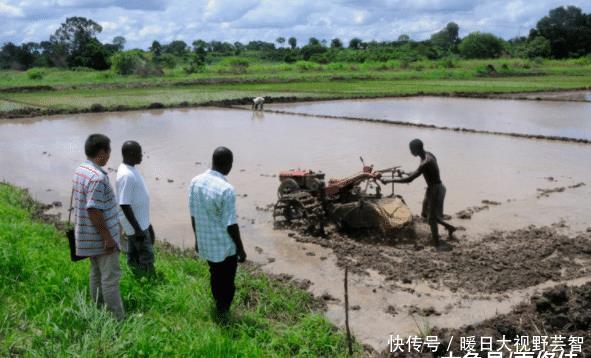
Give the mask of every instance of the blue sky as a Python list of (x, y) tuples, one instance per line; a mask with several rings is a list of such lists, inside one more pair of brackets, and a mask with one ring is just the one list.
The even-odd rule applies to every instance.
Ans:
[(554, 1), (548, 0), (474, 0), (288, 0), (284, 1), (262, 0), (179, 0), (173, 1), (135, 0), (0, 0), (0, 43), (46, 40), (68, 16), (82, 16), (93, 19), (103, 26), (103, 31), (99, 36), (100, 41), (110, 41), (119, 34), (127, 39), (127, 48), (147, 48), (155, 38), (164, 43), (174, 40), (183, 40), (190, 44), (195, 39), (247, 42), (251, 40), (273, 41), (280, 36), (286, 37), (295, 36), (302, 45), (310, 36), (328, 40), (338, 37), (345, 41), (357, 36), (365, 40), (394, 40), (401, 34), (407, 34), (416, 40), (423, 40), (452, 20), (459, 24), (461, 37), (472, 31), (491, 32), (506, 39), (519, 35), (526, 35), (536, 21), (557, 6), (574, 5), (582, 8), (585, 13), (591, 12), (591, 0)]

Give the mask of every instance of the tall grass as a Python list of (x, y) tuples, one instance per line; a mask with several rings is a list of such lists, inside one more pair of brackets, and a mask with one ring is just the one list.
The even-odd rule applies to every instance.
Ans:
[[(134, 277), (123, 262), (122, 295), (127, 314), (127, 319), (120, 323), (114, 320), (109, 313), (96, 307), (87, 293), (88, 262), (70, 263), (63, 234), (50, 225), (39, 222), (33, 216), (35, 206), (26, 192), (6, 184), (0, 185), (0, 356), (132, 356), (201, 356), (205, 357), (236, 356), (252, 357), (271, 356), (342, 356), (346, 353), (345, 335), (333, 327), (320, 315), (314, 312), (314, 302), (309, 294), (288, 284), (279, 283), (256, 271), (240, 269), (237, 278), (237, 292), (231, 318), (228, 323), (217, 323), (212, 314), (213, 302), (209, 291), (208, 270), (202, 262), (161, 249), (157, 251), (156, 269), (160, 274), (155, 277)], [(356, 344), (356, 353), (362, 352), (360, 346)]]

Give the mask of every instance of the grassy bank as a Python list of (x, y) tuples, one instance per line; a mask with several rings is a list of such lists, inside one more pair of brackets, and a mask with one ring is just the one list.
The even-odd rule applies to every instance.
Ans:
[[(48, 70), (45, 76), (38, 80), (29, 79), (24, 72), (0, 71), (0, 117), (6, 117), (94, 111), (193, 106), (219, 101), (260, 96), (276, 98), (289, 96), (292, 100), (303, 99), (317, 99), (371, 97), (381, 97), (420, 94), (480, 94), (530, 92), (591, 88), (591, 65), (578, 60), (533, 62), (522, 60), (482, 60), (478, 61), (461, 61), (451, 64), (438, 61), (419, 61), (406, 68), (395, 62), (379, 63), (349, 64), (337, 63), (322, 65), (253, 64), (243, 73), (230, 73), (225, 69), (213, 66), (202, 73), (187, 75), (178, 69), (169, 70), (161, 77), (118, 76), (111, 72)], [(486, 72), (489, 64), (497, 70), (493, 73)]]
[[(231, 319), (227, 324), (216, 323), (212, 318), (213, 302), (209, 291), (208, 270), (203, 262), (161, 249), (157, 251), (157, 270), (162, 274), (158, 279), (134, 278), (123, 261), (122, 295), (129, 318), (118, 324), (105, 312), (96, 308), (89, 299), (87, 292), (88, 262), (70, 263), (64, 235), (54, 227), (36, 219), (37, 208), (26, 192), (6, 184), (0, 185), (0, 355), (47, 356), (142, 356), (150, 355), (195, 356), (343, 356), (346, 352), (346, 343), (343, 333), (334, 329), (322, 316), (314, 312), (315, 302), (309, 294), (290, 284), (281, 283), (251, 269), (239, 268), (237, 279), (237, 292)], [(360, 345), (355, 345), (357, 353), (361, 352)]]

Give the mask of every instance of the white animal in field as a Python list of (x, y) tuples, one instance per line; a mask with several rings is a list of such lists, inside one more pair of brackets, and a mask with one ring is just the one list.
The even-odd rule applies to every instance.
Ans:
[(263, 110), (265, 99), (264, 97), (257, 97), (253, 99), (252, 109), (255, 110)]

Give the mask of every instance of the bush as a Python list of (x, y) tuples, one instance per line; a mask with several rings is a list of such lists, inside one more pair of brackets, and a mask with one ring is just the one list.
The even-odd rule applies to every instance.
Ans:
[(584, 66), (591, 65), (591, 54), (584, 56), (574, 60), (574, 64)]
[(360, 65), (364, 70), (373, 71), (385, 71), (397, 69), (399, 66), (399, 62), (394, 60), (388, 60), (390, 61), (382, 62), (366, 62)]
[(99, 78), (104, 79), (111, 79), (115, 77), (115, 76), (114, 72), (110, 71), (101, 71), (99, 75)]
[(135, 74), (142, 77), (155, 76), (162, 76), (164, 73), (161, 67), (153, 61), (152, 61), (139, 50), (132, 50), (117, 53), (111, 57), (112, 69), (116, 74), (125, 75)]
[(129, 75), (135, 72), (136, 69), (140, 63), (141, 59), (141, 54), (135, 51), (126, 51), (122, 52), (119, 52), (113, 55), (111, 58), (112, 69), (118, 74), (123, 75)]
[(477, 75), (482, 76), (493, 76), (497, 74), (497, 71), (493, 64), (488, 64), (486, 65), (477, 66), (476, 71)]
[(154, 63), (143, 60), (137, 64), (135, 69), (134, 72), (135, 75), (142, 77), (162, 76), (165, 74), (164, 73), (161, 67)]
[(315, 63), (307, 61), (297, 61), (295, 64), (297, 70), (301, 72), (312, 71), (317, 69), (319, 67)]
[(408, 69), (410, 66), (411, 62), (410, 60), (406, 58), (402, 58), (399, 63), (400, 68), (403, 69)]
[(334, 56), (334, 62), (361, 63), (365, 62), (367, 55), (367, 51), (361, 51), (346, 49), (342, 49), (344, 50), (337, 51)]
[(534, 59), (539, 57), (546, 58), (550, 57), (551, 53), (551, 46), (550, 41), (545, 38), (541, 36), (537, 36), (532, 40), (528, 41), (527, 45), (525, 48), (525, 56), (530, 59)]
[(327, 64), (331, 62), (331, 59), (327, 53), (315, 53), (317, 54), (313, 54), (310, 58), (310, 61), (313, 62), (320, 64)]
[(326, 66), (326, 67), (328, 70), (335, 71), (341, 71), (346, 69), (346, 66), (342, 63), (331, 63)]
[(477, 59), (498, 58), (502, 54), (504, 46), (503, 40), (490, 33), (473, 32), (464, 38), (460, 44), (459, 47), (460, 52), (463, 57), (471, 59)]
[(291, 64), (296, 62), (298, 58), (297, 55), (292, 52), (290, 52), (286, 54), (284, 58), (284, 62)]
[(220, 61), (218, 65), (222, 67), (219, 71), (220, 72), (242, 73), (246, 73), (250, 63), (247, 59), (236, 57), (224, 58), (224, 59)]
[(44, 77), (46, 73), (43, 69), (39, 68), (31, 68), (26, 72), (29, 79), (36, 80), (40, 80)]
[(177, 57), (171, 54), (165, 53), (158, 57), (157, 60), (162, 66), (162, 67), (170, 69), (175, 68), (177, 64)]
[(190, 74), (195, 73), (199, 73), (204, 72), (205, 68), (205, 61), (204, 56), (203, 56), (199, 54), (193, 54), (189, 61), (188, 65), (184, 68), (185, 73)]
[(449, 69), (458, 67), (456, 62), (453, 58), (449, 57), (441, 60), (440, 63), (441, 67), (444, 68)]
[(92, 72), (96, 71), (95, 69), (83, 66), (78, 66), (70, 68), (71, 71), (78, 72)]
[(412, 67), (413, 70), (416, 71), (422, 71), (424, 69), (424, 65), (420, 63), (415, 63)]

